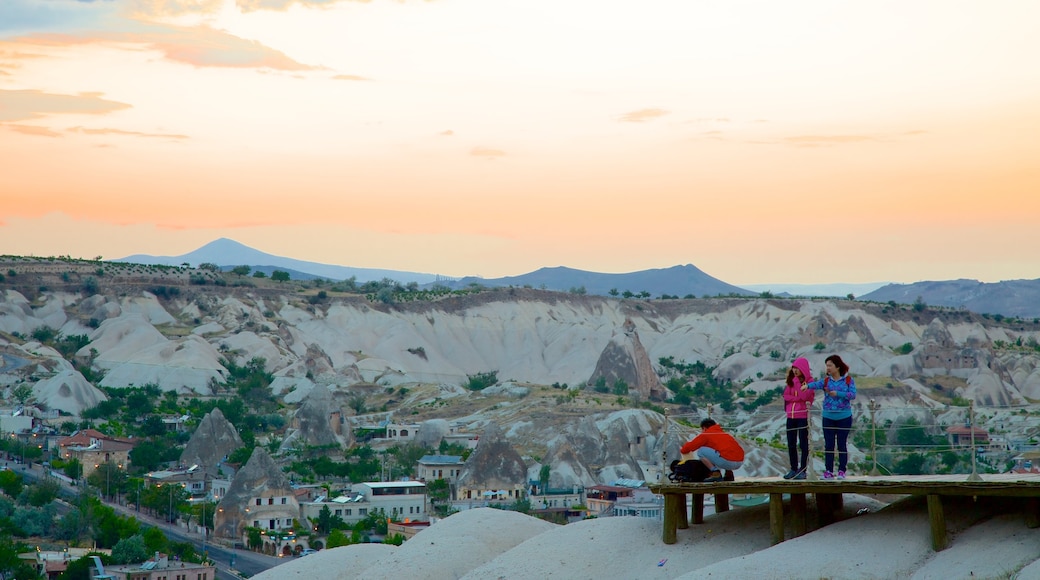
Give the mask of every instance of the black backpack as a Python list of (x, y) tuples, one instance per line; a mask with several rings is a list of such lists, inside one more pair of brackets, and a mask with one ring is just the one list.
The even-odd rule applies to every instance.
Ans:
[(711, 471), (703, 462), (697, 459), (689, 459), (684, 461), (677, 460), (673, 460), (670, 465), (670, 472), (668, 475), (669, 480), (675, 483), (692, 482), (703, 482), (706, 478), (710, 477)]

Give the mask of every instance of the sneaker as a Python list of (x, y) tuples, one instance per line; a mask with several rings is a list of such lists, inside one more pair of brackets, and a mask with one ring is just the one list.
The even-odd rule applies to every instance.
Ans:
[(798, 472), (797, 473), (793, 478), (793, 479), (798, 480), (805, 480), (807, 476), (806, 472), (807, 471), (803, 469)]
[(792, 479), (797, 475), (798, 471), (799, 470), (793, 469), (792, 469), (783, 476), (783, 479)]
[(711, 472), (711, 475), (703, 481), (707, 483), (718, 482), (723, 481), (723, 476), (720, 470), (715, 470)]
[(842, 480), (846, 479), (846, 472), (843, 470), (839, 470), (836, 475), (837, 479)]
[(828, 471), (824, 471), (822, 478), (825, 480), (829, 480), (834, 479), (834, 475), (832, 472)]

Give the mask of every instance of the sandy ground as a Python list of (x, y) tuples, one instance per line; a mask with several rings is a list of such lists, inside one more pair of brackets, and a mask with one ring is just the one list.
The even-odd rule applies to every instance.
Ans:
[[(709, 578), (795, 579), (999, 579), (1040, 580), (1040, 528), (1028, 529), (1021, 513), (1021, 504), (944, 497), (950, 546), (942, 552), (932, 551), (926, 507), (922, 498), (910, 498), (887, 505), (871, 498), (847, 494), (838, 522), (770, 547), (768, 505), (737, 509), (707, 517), (705, 523), (679, 531), (676, 545), (664, 545), (661, 522), (635, 517), (599, 518), (559, 527), (522, 514), (486, 508), (462, 511), (424, 530), (400, 547), (384, 545), (357, 545), (326, 550), (286, 563), (256, 576), (255, 580), (424, 578), (433, 579), (635, 579), (652, 578), (694, 580)], [(810, 520), (815, 520), (810, 500)]]

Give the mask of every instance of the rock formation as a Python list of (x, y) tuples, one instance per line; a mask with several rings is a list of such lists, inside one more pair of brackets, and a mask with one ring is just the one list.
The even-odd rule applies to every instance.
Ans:
[(594, 384), (602, 378), (609, 390), (620, 380), (628, 384), (629, 396), (635, 400), (664, 399), (667, 393), (655, 372), (649, 356), (641, 343), (633, 322), (630, 318), (625, 320), (620, 332), (616, 330), (600, 355), (593, 373), (587, 384)]
[[(293, 490), (287, 477), (263, 447), (256, 447), (249, 460), (235, 476), (225, 496), (219, 501), (214, 522), (214, 533), (217, 537), (232, 538), (240, 538), (245, 527), (249, 526), (250, 512), (244, 511), (251, 508), (252, 498), (286, 496), (295, 498)], [(297, 504), (294, 498), (292, 503)]]
[(294, 429), (283, 441), (282, 450), (301, 444), (311, 446), (348, 445), (353, 441), (352, 431), (341, 429), (341, 409), (326, 386), (322, 385), (315, 385), (306, 396), (290, 423), (290, 428)]
[(527, 486), (527, 468), (522, 458), (509, 442), (504, 439), (501, 430), (493, 423), (488, 423), (476, 448), (468, 459), (457, 483), (458, 488), (485, 489), (508, 489)]
[(203, 417), (184, 449), (180, 457), (180, 464), (188, 466), (196, 464), (205, 470), (208, 477), (218, 477), (218, 464), (234, 451), (243, 446), (243, 442), (234, 426), (225, 417), (219, 408), (215, 408)]

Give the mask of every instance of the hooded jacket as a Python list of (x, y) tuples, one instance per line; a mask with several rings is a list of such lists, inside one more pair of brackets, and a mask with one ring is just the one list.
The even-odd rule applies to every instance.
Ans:
[(707, 447), (716, 450), (723, 459), (735, 462), (743, 462), (745, 452), (733, 436), (723, 431), (721, 426), (716, 424), (709, 427), (693, 439), (682, 446), (681, 453), (685, 454), (693, 452), (702, 447)]
[[(802, 390), (803, 380), (794, 375), (791, 385), (786, 385), (783, 392), (784, 406), (786, 417), (790, 419), (807, 419), (808, 415), (807, 407), (813, 404), (815, 396), (815, 391), (810, 389)], [(809, 363), (806, 358), (799, 357), (793, 361), (792, 366), (801, 371), (806, 383), (812, 382), (812, 378)]]
[[(813, 381), (807, 384), (808, 390), (825, 390), (822, 414), (823, 418), (835, 420), (844, 419), (852, 416), (852, 410), (851, 401), (856, 398), (856, 384), (849, 373), (838, 379), (826, 377), (822, 380)], [(826, 391), (833, 391), (835, 396), (827, 395)]]

